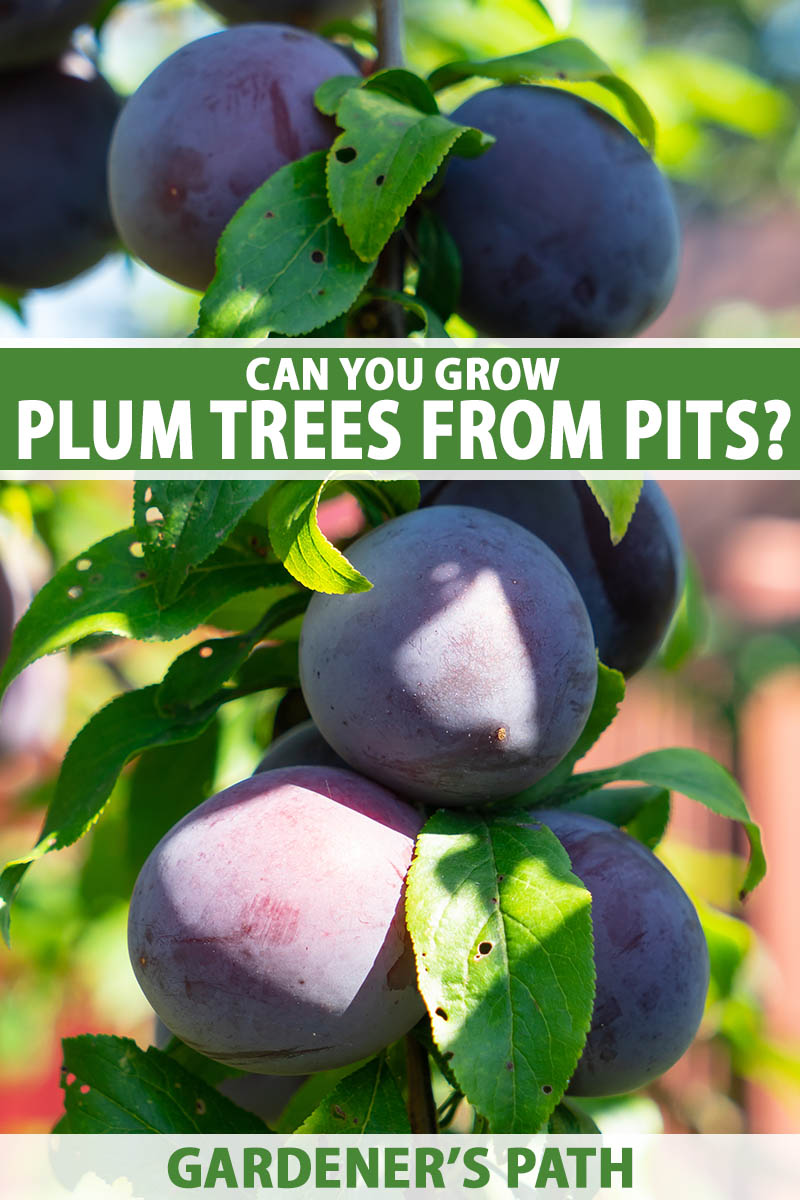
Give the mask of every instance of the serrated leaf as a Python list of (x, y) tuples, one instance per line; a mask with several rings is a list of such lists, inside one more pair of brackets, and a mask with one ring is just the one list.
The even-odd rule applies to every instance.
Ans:
[(259, 642), (284, 623), (302, 614), (310, 601), (307, 594), (297, 592), (281, 598), (271, 605), (258, 623), (249, 631), (227, 637), (206, 639), (181, 655), (172, 663), (158, 689), (157, 703), (161, 712), (169, 716), (193, 711), (202, 706), (226, 684), (242, 666)]
[(320, 530), (317, 519), (317, 508), (327, 482), (303, 481), (280, 481), (270, 490), (270, 505), (268, 517), (268, 530), (273, 549), (291, 575), (307, 588), (322, 592), (340, 594), (369, 590), (372, 586), (325, 537)]
[(446, 64), (434, 70), (428, 78), (431, 88), (436, 91), (474, 77), (493, 79), (505, 84), (531, 84), (546, 80), (570, 82), (594, 82), (608, 90), (619, 99), (642, 140), (651, 148), (655, 141), (655, 123), (649, 108), (636, 90), (614, 73), (608, 65), (585, 43), (575, 38), (564, 38), (524, 52), (488, 60), (466, 60)]
[(509, 818), (488, 822), (477, 816), (440, 811), (430, 818), (420, 834), (407, 882), (407, 917), (416, 957), (420, 989), (431, 1017), (434, 1038), (467, 1098), (497, 1133), (527, 1133), (542, 1128), (559, 1101), (580, 1057), (591, 1018), (594, 992), (593, 944), (589, 893), (571, 872), (569, 858), (557, 838), (545, 827), (530, 828)]
[(240, 1108), (213, 1087), (188, 1072), (168, 1055), (152, 1047), (144, 1052), (129, 1038), (84, 1035), (63, 1040), (62, 1082), (69, 1132), (81, 1134), (150, 1134), (154, 1133), (265, 1134), (269, 1130), (260, 1118)]
[(402, 103), (406, 104), (424, 114), (435, 114), (439, 112), (438, 104), (429, 84), (414, 72), (398, 67), (392, 67), (374, 73), (363, 81), (362, 88), (379, 91)]
[(17, 625), (0, 681), (2, 689), (28, 664), (43, 655), (67, 647), (93, 634), (109, 634), (148, 641), (166, 641), (185, 635), (208, 618), (226, 600), (249, 591), (291, 582), (280, 564), (266, 561), (265, 547), (228, 543), (191, 571), (174, 603), (162, 608), (142, 558), (130, 550), (141, 545), (136, 529), (120, 531), (93, 546), (60, 569), (37, 594)]
[(455, 242), (436, 212), (426, 207), (422, 211), (416, 226), (416, 251), (419, 267), (419, 273), (416, 289), (416, 297), (434, 310), (442, 321), (446, 321), (457, 309), (461, 288), (462, 273), (460, 256)]
[(323, 115), (334, 116), (340, 103), (347, 92), (363, 85), (363, 79), (353, 75), (333, 76), (324, 82), (316, 91), (314, 97), (315, 106)]
[(586, 813), (627, 829), (630, 834), (652, 849), (660, 842), (666, 830), (670, 814), (670, 793), (665, 788), (642, 786), (642, 787), (608, 788), (582, 795), (560, 806), (568, 810)]
[(590, 479), (586, 478), (586, 483), (600, 506), (609, 523), (611, 542), (616, 546), (623, 539), (637, 506), (643, 485), (641, 480), (624, 480)]
[(275, 1133), (294, 1133), (299, 1127), (320, 1105), (344, 1078), (358, 1070), (362, 1064), (357, 1064), (309, 1075), (292, 1096), (273, 1126)]
[(396, 1083), (387, 1065), (385, 1055), (380, 1055), (357, 1071), (343, 1079), (296, 1131), (300, 1134), (400, 1134), (411, 1133), (405, 1106)]
[(371, 86), (348, 90), (339, 103), (336, 118), (343, 131), (335, 140), (328, 156), (327, 182), (330, 205), (356, 254), (364, 263), (375, 260), (413, 201), (434, 176), (449, 152), (473, 156), (492, 144), (494, 138), (455, 122), (437, 112), (424, 112)]
[(741, 895), (745, 897), (767, 873), (759, 826), (751, 820), (743, 794), (736, 780), (723, 766), (701, 751), (690, 748), (672, 748), (650, 752), (613, 767), (575, 775), (557, 791), (555, 803), (574, 799), (614, 782), (635, 781), (684, 795), (701, 803), (718, 815), (737, 821), (743, 826), (750, 844), (750, 859)]
[(201, 303), (197, 337), (224, 337), (261, 338), (272, 332), (295, 336), (320, 328), (349, 309), (374, 271), (374, 262), (363, 263), (353, 251), (329, 207), (325, 175), (325, 153), (320, 151), (281, 168), (250, 196), (225, 228), (217, 249), (217, 272)]
[(126, 855), (132, 883), (150, 852), (160, 840), (181, 818), (211, 795), (217, 759), (219, 740), (219, 722), (213, 719), (200, 736), (188, 741), (148, 750), (141, 755), (131, 776), (126, 829)]
[(187, 717), (171, 718), (160, 713), (156, 704), (158, 685), (151, 686), (118, 696), (93, 716), (72, 742), (64, 759), (54, 795), (48, 810), (41, 835), (34, 849), (25, 856), (8, 863), (0, 876), (0, 932), (8, 942), (10, 904), (28, 867), (45, 854), (68, 846), (81, 838), (101, 815), (120, 773), (127, 762), (146, 749), (194, 739), (207, 727), (216, 712), (217, 704), (211, 703)]
[(190, 569), (206, 560), (221, 544), (237, 523), (267, 489), (269, 483), (253, 481), (175, 481), (136, 482), (134, 489), (134, 522), (141, 535), (145, 561), (152, 578), (160, 605), (167, 606), (174, 602)]
[(577, 762), (585, 756), (604, 731), (611, 725), (625, 696), (625, 680), (621, 673), (598, 662), (598, 682), (592, 707), (582, 732), (569, 752), (549, 773), (535, 784), (507, 800), (499, 801), (493, 808), (528, 808), (546, 803), (552, 796), (569, 778)]

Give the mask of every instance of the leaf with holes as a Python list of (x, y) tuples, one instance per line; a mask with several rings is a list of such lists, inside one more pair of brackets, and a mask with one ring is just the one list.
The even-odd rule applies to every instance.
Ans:
[(202, 481), (153, 481), (136, 483), (134, 489), (134, 522), (141, 535), (145, 561), (160, 603), (165, 607), (174, 602), (190, 569), (206, 560), (221, 544), (237, 523), (268, 488), (267, 482), (206, 480)]
[(585, 43), (576, 38), (564, 38), (531, 50), (494, 59), (458, 61), (443, 65), (432, 72), (427, 80), (434, 92), (472, 78), (492, 79), (504, 84), (533, 84), (548, 80), (570, 82), (593, 82), (603, 87), (619, 100), (641, 139), (651, 148), (655, 141), (655, 122), (647, 105), (638, 92), (621, 78)]
[(268, 530), (273, 549), (291, 575), (306, 587), (317, 591), (340, 594), (369, 590), (371, 585), (323, 535), (317, 522), (317, 508), (327, 482), (303, 481), (279, 481), (270, 491), (270, 505), (268, 517)]
[(39, 591), (17, 625), (0, 681), (2, 689), (28, 664), (43, 655), (62, 649), (96, 633), (109, 634), (148, 641), (169, 640), (185, 635), (208, 618), (224, 602), (242, 593), (292, 582), (280, 564), (266, 561), (268, 550), (265, 539), (237, 545), (229, 541), (202, 564), (191, 569), (174, 603), (162, 608), (154, 584), (144, 564), (138, 533), (132, 529), (119, 532), (96, 544), (60, 569), (52, 579)]
[(164, 1133), (197, 1134), (266, 1134), (268, 1129), (259, 1117), (240, 1108), (215, 1088), (187, 1071), (170, 1056), (152, 1047), (143, 1052), (130, 1038), (84, 1035), (63, 1040), (62, 1086), (69, 1131), (75, 1134), (141, 1134)]
[(375, 263), (364, 263), (355, 255), (331, 211), (327, 197), (324, 152), (318, 152), (281, 168), (250, 196), (225, 228), (218, 246), (216, 274), (201, 304), (197, 337), (264, 337), (271, 332), (294, 336), (320, 328), (349, 309), (371, 277)]
[(574, 775), (555, 793), (555, 803), (573, 800), (614, 782), (634, 781), (684, 795), (703, 804), (716, 814), (740, 822), (750, 842), (750, 861), (742, 889), (742, 896), (753, 890), (765, 875), (766, 866), (759, 827), (751, 820), (744, 797), (738, 783), (723, 766), (701, 751), (690, 748), (670, 748), (647, 753), (616, 766)]
[(387, 1065), (385, 1055), (381, 1055), (341, 1081), (295, 1132), (302, 1134), (402, 1134), (411, 1132), (404, 1103), (396, 1083)]
[(250, 631), (228, 637), (206, 639), (177, 658), (171, 665), (158, 689), (157, 702), (160, 712), (172, 717), (180, 713), (190, 713), (203, 705), (225, 685), (243, 665), (259, 642), (287, 621), (303, 614), (310, 598), (306, 593), (297, 592), (276, 601)]
[(543, 1127), (561, 1097), (580, 1057), (590, 1022), (595, 988), (590, 894), (571, 873), (569, 857), (553, 834), (544, 827), (531, 828), (508, 817), (488, 822), (479, 816), (441, 811), (430, 818), (420, 834), (407, 882), (407, 918), (416, 957), (420, 989), (431, 1017), (434, 1038), (466, 1096), (497, 1133), (528, 1133)]
[(610, 533), (612, 544), (617, 545), (623, 538), (637, 506), (642, 487), (642, 480), (611, 480), (587, 479), (586, 481), (609, 523)]
[(417, 196), (434, 176), (450, 152), (472, 157), (483, 152), (495, 140), (488, 135), (457, 123), (436, 111), (423, 111), (366, 83), (361, 88), (351, 89), (342, 96), (335, 117), (342, 130), (330, 150), (327, 176), (330, 205), (358, 257), (368, 263), (376, 258)]
[(41, 835), (34, 849), (25, 856), (8, 863), (0, 876), (0, 931), (8, 942), (10, 904), (29, 866), (45, 854), (71, 845), (83, 836), (99, 818), (126, 763), (146, 749), (190, 740), (200, 735), (211, 722), (219, 704), (212, 700), (203, 708), (177, 718), (165, 716), (157, 708), (158, 685), (151, 686), (118, 696), (91, 718), (71, 744), (63, 761), (53, 798), (48, 809)]
[(442, 321), (446, 321), (457, 308), (461, 290), (461, 261), (457, 246), (438, 215), (432, 209), (424, 208), (420, 215), (415, 229), (416, 241), (416, 255), (419, 266), (419, 273), (416, 289), (416, 297), (435, 311)]

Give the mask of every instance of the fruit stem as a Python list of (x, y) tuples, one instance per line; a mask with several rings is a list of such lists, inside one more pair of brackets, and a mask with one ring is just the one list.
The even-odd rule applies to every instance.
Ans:
[(393, 67), (402, 67), (404, 63), (404, 23), (403, 0), (374, 0), (376, 20), (377, 48), (378, 52), (376, 66), (378, 70)]
[(436, 1107), (432, 1089), (428, 1052), (413, 1035), (409, 1034), (405, 1038), (406, 1065), (408, 1094), (408, 1113), (412, 1133), (432, 1134), (438, 1132)]

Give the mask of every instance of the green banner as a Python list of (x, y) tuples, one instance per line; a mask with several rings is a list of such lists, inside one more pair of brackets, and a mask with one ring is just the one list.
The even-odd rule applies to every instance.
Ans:
[(0, 474), (102, 473), (270, 474), (282, 477), (364, 472), (616, 472), (721, 471), (733, 474), (800, 471), (800, 423), (795, 418), (794, 390), (800, 343), (564, 343), (551, 345), (488, 345), (475, 341), (389, 342), (271, 340), (266, 342), (136, 342), (67, 346), (19, 345), (0, 349)]

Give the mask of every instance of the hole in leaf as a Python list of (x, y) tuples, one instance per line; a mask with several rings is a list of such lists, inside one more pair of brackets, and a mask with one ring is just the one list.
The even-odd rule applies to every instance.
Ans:
[(357, 150), (353, 147), (342, 147), (336, 151), (335, 158), (341, 163), (348, 163), (353, 161), (357, 156)]
[(153, 524), (164, 520), (163, 514), (157, 506), (151, 506), (146, 510), (145, 517), (147, 524)]
[(67, 1086), (72, 1086), (76, 1081), (76, 1077), (73, 1073), (68, 1073), (65, 1081)]
[(74, 586), (69, 588), (67, 594), (70, 599), (76, 600), (83, 595), (83, 588), (78, 586)]
[(312, 251), (311, 257), (312, 261), (318, 264), (324, 262), (325, 256), (323, 252), (319, 250)]
[(541, 1091), (542, 1089), (543, 1094), (547, 1095), (551, 1094), (553, 1090), (551, 1085), (543, 1085)]
[(479, 944), (478, 950), (481, 955), (488, 955), (493, 948), (493, 943), (485, 941)]
[(264, 219), (270, 219), (274, 218), (275, 215), (273, 211), (268, 211), (264, 213)]
[(446, 1012), (439, 1006), (435, 1011), (435, 1015), (446, 1021), (448, 1020), (448, 1016)]
[(205, 1101), (201, 1098), (197, 1098), (195, 1105), (195, 1111), (197, 1115), (205, 1115), (207, 1110)]
[(380, 174), (382, 175), (377, 176), (375, 182), (377, 186), (382, 186), (385, 181), (385, 174)]
[(338, 1104), (334, 1104), (331, 1110), (334, 1117), (338, 1119), (345, 1120), (346, 1118), (346, 1113)]
[(129, 551), (132, 556), (136, 558), (140, 558), (144, 557), (144, 549), (141, 542), (132, 542), (129, 547)]
[(81, 572), (86, 571), (90, 568), (92, 564), (90, 559), (86, 558), (82, 558), (77, 561), (76, 565), (76, 569)]
[(202, 646), (199, 651), (199, 655), (202, 659), (206, 659), (210, 658), (213, 654), (213, 648), (209, 646)]
[(149, 486), (145, 491), (144, 498), (144, 503), (149, 504), (152, 499), (153, 494), (152, 490)]
[(90, 1090), (90, 1086), (88, 1084), (84, 1084), (80, 1086), (80, 1093), (84, 1095), (88, 1094)]
[(136, 572), (136, 578), (142, 581), (149, 579), (149, 574), (146, 570), (141, 570)]

